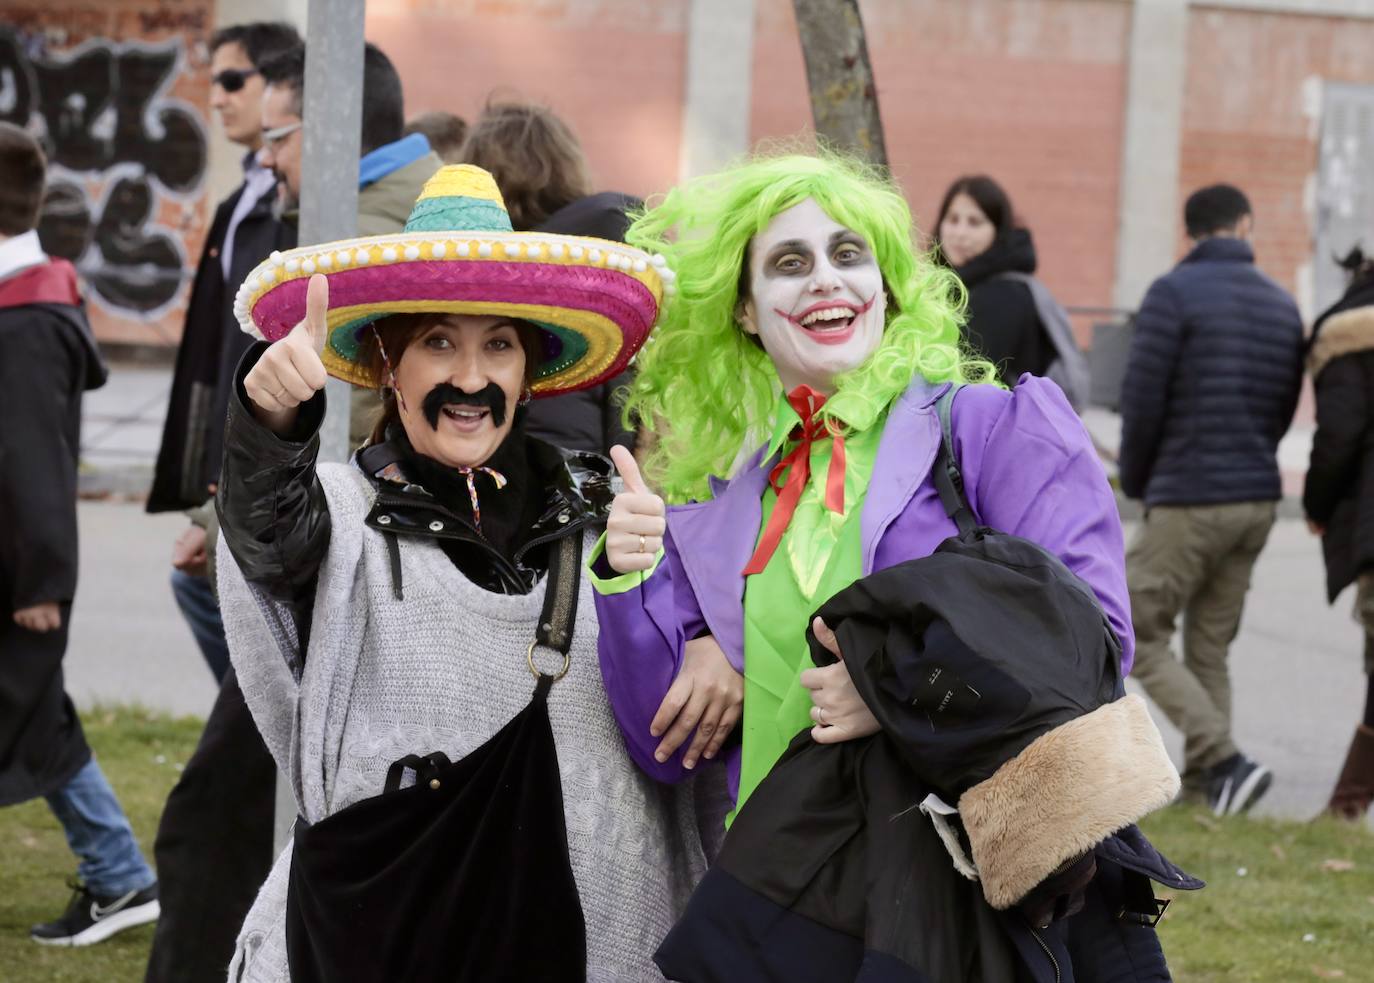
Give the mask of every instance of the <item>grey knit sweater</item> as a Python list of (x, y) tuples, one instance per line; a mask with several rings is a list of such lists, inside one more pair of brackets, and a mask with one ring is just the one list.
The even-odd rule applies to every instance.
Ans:
[[(394, 600), (385, 540), (363, 524), (374, 492), (356, 467), (325, 464), (318, 469), (331, 515), (331, 542), (319, 572), (309, 644), (298, 684), (290, 667), (301, 665), (289, 611), (246, 582), (227, 549), (221, 551), (220, 599), (232, 659), (251, 712), (280, 768), (289, 773), (300, 813), (313, 823), (359, 800), (380, 794), (389, 764), (407, 754), (442, 750), (454, 761), (481, 746), (529, 702), (535, 685), (525, 660), (541, 609), (543, 584), (525, 596), (493, 594), (470, 583), (433, 542), (401, 539), (404, 601)], [(688, 788), (658, 786), (636, 769), (626, 752), (602, 687), (597, 654), (597, 625), (590, 585), (583, 580), (568, 674), (551, 689), (549, 710), (562, 779), (571, 864), (587, 924), (588, 981), (612, 983), (662, 979), (650, 957), (680, 913), (705, 867)], [(280, 983), (289, 979), (285, 956), (284, 915), (290, 846), (278, 858), (241, 930), (229, 978), (236, 983)]]

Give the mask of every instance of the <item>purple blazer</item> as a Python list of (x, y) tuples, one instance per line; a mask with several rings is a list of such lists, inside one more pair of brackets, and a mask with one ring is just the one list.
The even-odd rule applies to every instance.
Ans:
[[(1011, 393), (991, 386), (969, 386), (956, 397), (951, 415), (954, 444), (970, 504), (981, 523), (1030, 540), (1051, 551), (1093, 589), (1123, 645), (1123, 674), (1131, 667), (1134, 643), (1124, 565), (1123, 536), (1115, 498), (1088, 434), (1056, 385), (1026, 374)], [(656, 762), (649, 724), (680, 667), (685, 641), (709, 630), (737, 670), (744, 672), (744, 578), (742, 573), (757, 540), (770, 461), (761, 461), (762, 449), (730, 482), (711, 478), (712, 500), (669, 508), (663, 561), (639, 586), (619, 594), (597, 594), (600, 660), (606, 692), (632, 757), (651, 777), (672, 783), (691, 774), (682, 766), (682, 749), (665, 763)], [(930, 471), (939, 446), (939, 425), (934, 403), (947, 386), (919, 380), (893, 406), (881, 438), (861, 516), (863, 575), (932, 553), (939, 543), (958, 532), (941, 505)], [(737, 795), (740, 755), (738, 743), (724, 756), (732, 797)]]

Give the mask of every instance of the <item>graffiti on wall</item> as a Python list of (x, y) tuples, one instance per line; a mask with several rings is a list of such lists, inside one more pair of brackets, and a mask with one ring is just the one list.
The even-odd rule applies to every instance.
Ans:
[(205, 125), (193, 107), (166, 95), (183, 62), (183, 40), (153, 44), (94, 38), (65, 53), (43, 51), (42, 39), (0, 29), (0, 119), (28, 128), (41, 138), (51, 166), (39, 232), (45, 251), (73, 261), (100, 302), (120, 315), (152, 319), (174, 301), (187, 274), (182, 231), (158, 221), (164, 201), (184, 201), (197, 193), (208, 165)]

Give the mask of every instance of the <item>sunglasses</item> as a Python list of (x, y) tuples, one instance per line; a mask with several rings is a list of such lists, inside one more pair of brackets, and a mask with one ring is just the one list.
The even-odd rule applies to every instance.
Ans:
[(218, 85), (227, 93), (237, 92), (243, 88), (248, 78), (259, 73), (255, 69), (225, 69), (211, 77), (212, 84)]
[(262, 141), (265, 146), (273, 150), (286, 138), (303, 127), (303, 122), (299, 121), (271, 129), (263, 130), (261, 134)]

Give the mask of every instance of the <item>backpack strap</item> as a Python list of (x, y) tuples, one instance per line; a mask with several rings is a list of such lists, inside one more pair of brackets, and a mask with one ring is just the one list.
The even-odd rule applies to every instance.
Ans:
[(947, 515), (957, 524), (961, 538), (971, 533), (977, 528), (977, 521), (966, 497), (963, 480), (954, 451), (951, 416), (954, 398), (966, 383), (955, 382), (937, 399), (936, 406), (940, 427), (940, 445), (934, 465), (933, 471), (936, 488)]

